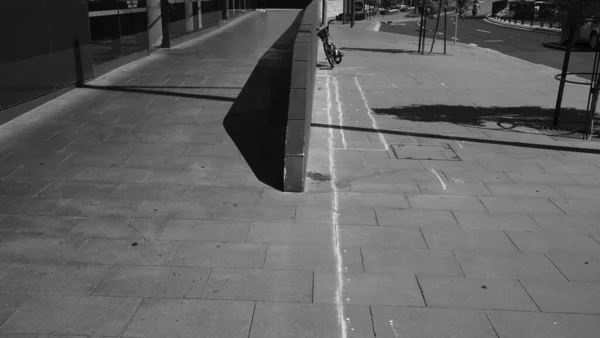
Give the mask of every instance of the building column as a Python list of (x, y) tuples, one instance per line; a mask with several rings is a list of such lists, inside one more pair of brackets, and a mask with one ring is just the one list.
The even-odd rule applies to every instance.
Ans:
[(170, 43), (170, 5), (168, 0), (160, 0), (161, 17), (162, 35), (162, 42), (161, 46), (164, 48), (170, 48), (171, 44)]
[(192, 0), (184, 0), (185, 12), (185, 30), (187, 33), (194, 32), (194, 21), (192, 4)]

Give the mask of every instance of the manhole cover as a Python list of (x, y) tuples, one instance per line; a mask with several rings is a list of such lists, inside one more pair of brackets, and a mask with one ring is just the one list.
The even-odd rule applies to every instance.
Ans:
[(449, 144), (431, 145), (407, 144), (400, 144), (398, 145), (391, 145), (391, 148), (394, 154), (397, 159), (429, 160), (430, 160), (462, 161)]

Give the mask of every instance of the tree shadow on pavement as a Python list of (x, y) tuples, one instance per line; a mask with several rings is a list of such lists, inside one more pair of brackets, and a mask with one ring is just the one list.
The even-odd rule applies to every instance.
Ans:
[(260, 59), (226, 116), (223, 122), (225, 129), (257, 178), (262, 182), (278, 190), (283, 190), (285, 141), (289, 101), (293, 47), (295, 36), (299, 27), (301, 16), (299, 15), (289, 27)]
[[(552, 121), (555, 109), (532, 106), (510, 107), (490, 107), (468, 106), (430, 105), (414, 105), (412, 106), (385, 108), (374, 108), (373, 112), (379, 115), (393, 116), (399, 119), (418, 122), (443, 122), (478, 127), (482, 127), (489, 124), (489, 122), (501, 124), (509, 124), (515, 126), (522, 126), (534, 128), (548, 127)], [(560, 118), (562, 124), (576, 125), (583, 124), (586, 112), (584, 110), (569, 108), (562, 108)]]

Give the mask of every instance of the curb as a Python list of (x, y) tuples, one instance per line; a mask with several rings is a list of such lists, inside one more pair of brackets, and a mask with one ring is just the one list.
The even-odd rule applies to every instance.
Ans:
[[(566, 46), (561, 45), (557, 43), (542, 43), (543, 46), (548, 48), (557, 50), (566, 51)], [(589, 51), (591, 52), (594, 51), (586, 48), (581, 48), (574, 46), (573, 46), (571, 50), (573, 52)]]
[(484, 18), (483, 20), (488, 23), (491, 24), (500, 26), (519, 30), (539, 32), (540, 33), (545, 33), (549, 35), (560, 35), (560, 31), (559, 29), (549, 28), (544, 28), (540, 27), (534, 28), (528, 28), (524, 27), (521, 25), (510, 24), (499, 21), (488, 16), (488, 17)]

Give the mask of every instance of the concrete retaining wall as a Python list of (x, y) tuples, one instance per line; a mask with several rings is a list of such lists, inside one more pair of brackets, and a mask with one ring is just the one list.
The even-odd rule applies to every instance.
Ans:
[(290, 91), (284, 165), (284, 192), (304, 192), (304, 187), (310, 139), (310, 129), (313, 105), (314, 87), (316, 79), (317, 49), (319, 39), (316, 35), (316, 29), (319, 24), (318, 6), (319, 0), (313, 0), (303, 11), (301, 24), (297, 33), (293, 49), (292, 72)]

